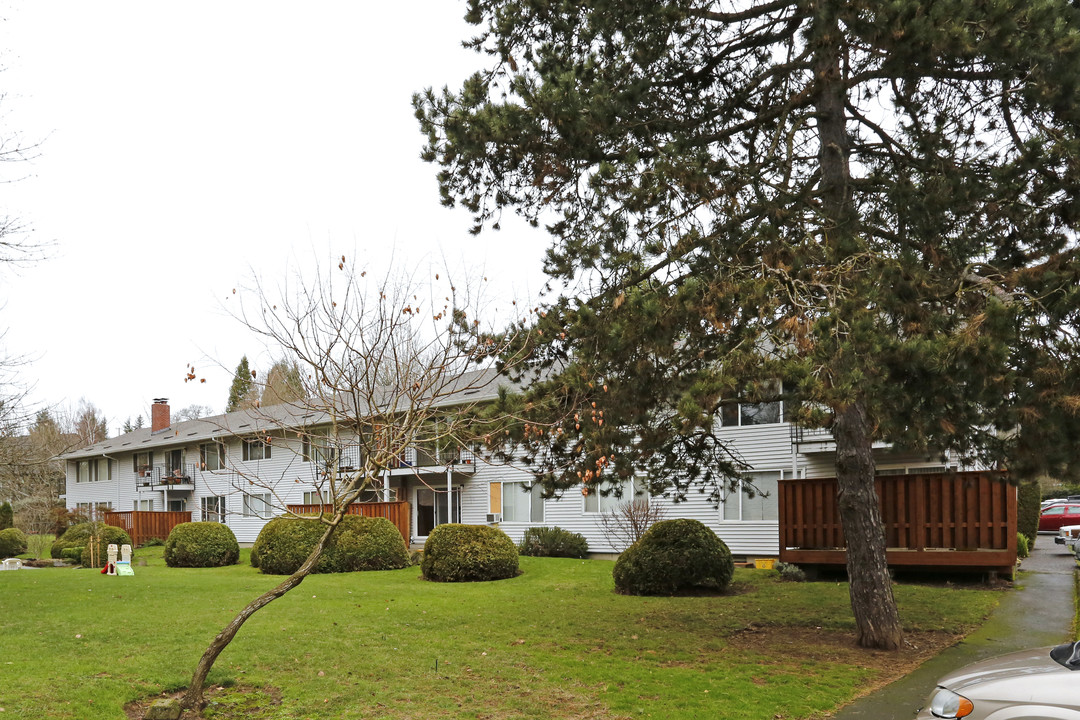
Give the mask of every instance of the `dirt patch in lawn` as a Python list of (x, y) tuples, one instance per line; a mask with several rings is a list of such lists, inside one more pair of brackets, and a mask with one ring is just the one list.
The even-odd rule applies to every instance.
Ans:
[[(281, 703), (281, 693), (277, 688), (269, 687), (234, 686), (230, 687), (218, 686), (209, 686), (203, 694), (208, 704), (201, 714), (191, 710), (184, 711), (181, 716), (181, 720), (197, 720), (201, 718), (220, 720), (269, 720), (278, 717), (278, 708)], [(179, 701), (185, 691), (179, 691), (174, 693), (156, 695), (130, 703), (124, 707), (127, 720), (144, 720), (147, 711), (154, 702), (163, 698), (173, 698)]]
[(818, 628), (794, 627), (775, 627), (752, 624), (730, 635), (728, 642), (731, 647), (759, 653), (769, 657), (787, 656), (807, 660), (856, 665), (872, 670), (875, 678), (863, 687), (860, 695), (865, 695), (911, 672), (924, 662), (962, 639), (964, 635), (934, 631), (905, 631), (903, 647), (896, 651), (873, 650), (857, 647), (854, 633)]

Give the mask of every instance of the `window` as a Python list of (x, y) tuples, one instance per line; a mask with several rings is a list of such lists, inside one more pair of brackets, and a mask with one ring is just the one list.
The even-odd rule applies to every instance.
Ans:
[(502, 487), (502, 514), (504, 522), (523, 522), (542, 523), (544, 519), (544, 503), (541, 494), (543, 489), (539, 483), (512, 482), (503, 482)]
[[(725, 405), (721, 408), (721, 425), (727, 427), (748, 426), (780, 423), (783, 419), (782, 404), (780, 400), (759, 403), (732, 403)], [(768, 393), (779, 395), (782, 390), (782, 384), (778, 381), (772, 381), (767, 388)]]
[(727, 488), (723, 504), (722, 519), (732, 521), (776, 521), (778, 517), (777, 495), (778, 491), (778, 482), (783, 476), (783, 471), (759, 471), (746, 474), (755, 494), (751, 498), (745, 491), (743, 479), (738, 481), (736, 489)]
[(138, 511), (153, 511), (153, 499), (139, 500), (137, 499), (133, 501), (133, 510)]
[(272, 497), (270, 493), (264, 493), (262, 494), (244, 494), (243, 499), (242, 515), (245, 517), (255, 517), (264, 519), (268, 519), (272, 517)]
[(165, 472), (167, 477), (176, 479), (185, 478), (187, 477), (185, 466), (185, 454), (183, 449), (170, 450), (165, 452)]
[(315, 491), (311, 492), (303, 492), (303, 505), (321, 505), (326, 504), (322, 496), (319, 491)]
[(243, 461), (269, 459), (271, 456), (271, 447), (269, 441), (269, 437), (266, 440), (250, 439), (243, 441)]
[(212, 471), (225, 469), (225, 460), (226, 458), (224, 445), (219, 442), (213, 442), (200, 445), (200, 468), (204, 471)]
[(133, 457), (133, 469), (137, 477), (150, 477), (153, 463), (153, 451), (135, 453)]
[(100, 520), (104, 519), (104, 513), (112, 510), (112, 503), (88, 502), (78, 502), (76, 506), (77, 511), (85, 515), (90, 521)]
[(206, 522), (214, 522), (225, 523), (225, 498), (220, 496), (211, 496), (209, 497), (204, 497), (200, 500), (202, 520)]
[[(584, 497), (584, 513), (605, 513), (615, 509), (623, 503), (632, 501), (644, 492), (644, 488), (636, 481), (625, 480), (614, 487), (608, 484), (602, 484), (600, 488), (587, 488), (587, 493)], [(610, 490), (606, 496), (601, 492)]]
[(182, 512), (186, 510), (186, 499), (174, 499), (170, 498), (168, 501), (168, 511), (173, 512)]
[(90, 460), (83, 460), (77, 461), (76, 474), (76, 483), (94, 482), (112, 479), (112, 467), (111, 460), (104, 458)]

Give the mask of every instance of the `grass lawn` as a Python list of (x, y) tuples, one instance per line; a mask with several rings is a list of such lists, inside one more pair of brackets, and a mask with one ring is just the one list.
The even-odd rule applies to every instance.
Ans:
[[(854, 650), (846, 584), (781, 582), (774, 571), (737, 570), (734, 593), (717, 597), (644, 598), (615, 595), (609, 561), (521, 558), (522, 576), (493, 583), (443, 584), (420, 581), (418, 569), (309, 577), (300, 587), (253, 616), (218, 661), (210, 680), (219, 685), (265, 689), (259, 708), (230, 712), (229, 705), (244, 699), (238, 692), (222, 694), (206, 716), (257, 718), (790, 718), (820, 717), (979, 623), (996, 603), (997, 592), (982, 589), (897, 585), (901, 614), (915, 647), (896, 654)], [(124, 719), (124, 704), (160, 691), (182, 689), (206, 644), (248, 600), (279, 581), (244, 564), (222, 569), (172, 569), (164, 566), (160, 547), (136, 550), (136, 576), (122, 579), (80, 569), (42, 569), (0, 573), (0, 718)]]

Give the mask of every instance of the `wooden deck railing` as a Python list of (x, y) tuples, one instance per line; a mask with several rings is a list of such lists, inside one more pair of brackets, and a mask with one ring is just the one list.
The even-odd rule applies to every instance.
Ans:
[[(1016, 559), (1017, 490), (996, 473), (961, 472), (955, 473), (879, 476), (876, 483), (890, 565), (920, 567), (969, 567), (1004, 571), (1012, 568)], [(780, 518), (780, 559), (786, 562), (828, 565), (846, 563), (846, 543), (840, 521), (835, 478), (783, 480), (779, 485), (778, 502)]]
[(120, 512), (110, 511), (105, 513), (104, 522), (109, 525), (121, 528), (126, 531), (131, 538), (134, 546), (140, 546), (151, 538), (166, 539), (175, 525), (191, 521), (191, 511), (126, 511)]
[[(408, 545), (410, 538), (410, 518), (409, 503), (404, 500), (394, 502), (375, 502), (353, 503), (348, 506), (347, 514), (368, 517), (384, 517), (393, 522)], [(302, 516), (316, 516), (322, 513), (332, 513), (334, 509), (332, 505), (308, 504), (287, 505), (287, 510), (291, 513)]]

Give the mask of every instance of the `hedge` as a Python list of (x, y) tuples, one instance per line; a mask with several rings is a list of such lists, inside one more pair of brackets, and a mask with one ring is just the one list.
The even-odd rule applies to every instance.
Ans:
[(556, 527), (534, 527), (526, 530), (518, 547), (520, 555), (536, 557), (549, 557), (582, 558), (587, 557), (588, 543), (584, 536)]
[[(409, 553), (400, 532), (394, 524), (386, 518), (376, 517), (345, 516), (333, 535), (313, 572), (322, 573), (400, 569), (409, 565)], [(307, 519), (279, 517), (266, 524), (256, 540), (251, 554), (252, 564), (265, 574), (293, 574), (309, 556), (327, 526), (318, 519)]]

